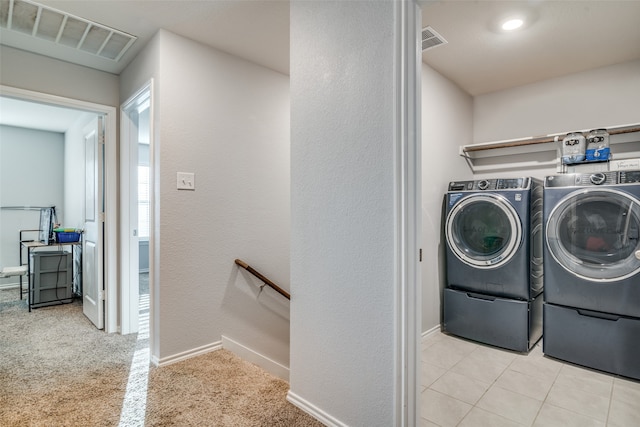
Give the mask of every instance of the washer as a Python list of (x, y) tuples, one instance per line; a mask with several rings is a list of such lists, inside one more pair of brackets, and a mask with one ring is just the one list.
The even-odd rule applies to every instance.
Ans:
[(613, 171), (587, 174), (571, 174), (546, 177), (544, 185), (544, 256), (545, 264), (544, 287), (544, 353), (550, 356), (600, 370), (640, 379), (640, 316), (640, 171)]
[(447, 286), (444, 292), (444, 330), (453, 334), (488, 344), (523, 352), (528, 351), (538, 340), (542, 333), (542, 301), (541, 294), (543, 287), (542, 238), (542, 180), (527, 177), (521, 178), (496, 179), (450, 182), (446, 198), (444, 231), (446, 243)]

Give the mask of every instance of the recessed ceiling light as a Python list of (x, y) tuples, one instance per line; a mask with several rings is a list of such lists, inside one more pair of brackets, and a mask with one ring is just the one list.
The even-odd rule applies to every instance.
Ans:
[(512, 31), (520, 28), (523, 26), (524, 22), (522, 19), (518, 18), (512, 18), (507, 20), (502, 23), (501, 28), (505, 31)]

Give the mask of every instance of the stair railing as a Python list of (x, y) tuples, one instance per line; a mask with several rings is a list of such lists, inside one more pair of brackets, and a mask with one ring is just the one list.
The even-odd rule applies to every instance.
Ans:
[(239, 259), (235, 259), (235, 264), (243, 268), (261, 280), (264, 284), (269, 286), (286, 298), (290, 301), (290, 294), (281, 288), (272, 281), (250, 266), (245, 262)]

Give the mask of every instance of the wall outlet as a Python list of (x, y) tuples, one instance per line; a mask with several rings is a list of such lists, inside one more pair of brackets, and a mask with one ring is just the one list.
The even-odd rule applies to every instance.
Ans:
[(177, 172), (177, 190), (195, 190), (195, 173)]

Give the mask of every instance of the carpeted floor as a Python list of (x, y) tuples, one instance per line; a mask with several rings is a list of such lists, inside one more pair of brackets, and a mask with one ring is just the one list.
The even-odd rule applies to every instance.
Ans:
[[(143, 424), (120, 418), (131, 364), (136, 348), (136, 335), (107, 334), (97, 329), (83, 316), (81, 302), (35, 309), (29, 314), (25, 301), (18, 300), (18, 289), (0, 291), (0, 426), (135, 426)], [(136, 403), (145, 407), (145, 426), (297, 426), (314, 427), (323, 425), (286, 401), (288, 384), (225, 350), (220, 350), (160, 368), (149, 367), (146, 401), (143, 397)]]

